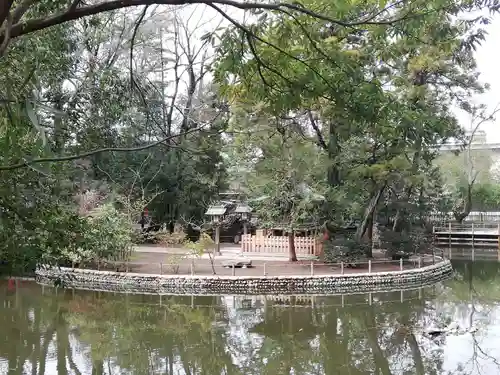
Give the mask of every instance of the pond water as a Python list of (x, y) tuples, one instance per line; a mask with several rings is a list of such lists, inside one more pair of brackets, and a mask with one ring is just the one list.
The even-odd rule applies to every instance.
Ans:
[[(60, 374), (175, 374), (240, 375), (263, 374), (275, 375), (286, 374), (418, 374), (500, 374), (500, 268), (497, 262), (458, 261), (454, 264), (457, 271), (455, 278), (429, 288), (372, 294), (319, 297), (290, 297), (285, 300), (259, 297), (191, 297), (118, 294), (99, 292), (66, 290), (43, 287), (27, 281), (16, 284), (1, 281), (0, 289), (0, 374)], [(464, 330), (474, 326), (473, 333), (451, 334), (432, 339), (422, 333), (430, 327), (446, 325), (454, 321)]]

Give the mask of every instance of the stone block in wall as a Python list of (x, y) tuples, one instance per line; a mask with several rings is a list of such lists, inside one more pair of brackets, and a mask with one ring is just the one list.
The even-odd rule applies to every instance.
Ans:
[(218, 276), (150, 275), (64, 268), (41, 268), (36, 271), (36, 279), (39, 283), (50, 284), (56, 279), (61, 279), (65, 281), (67, 287), (89, 289), (116, 291), (127, 291), (133, 293), (188, 294), (331, 294), (357, 292), (372, 292), (386, 290), (392, 288), (408, 288), (421, 286), (442, 280), (450, 276), (452, 272), (452, 267), (449, 261), (445, 260), (436, 264), (417, 269), (390, 272), (321, 276), (284, 276), (274, 277), (266, 276), (254, 277)]

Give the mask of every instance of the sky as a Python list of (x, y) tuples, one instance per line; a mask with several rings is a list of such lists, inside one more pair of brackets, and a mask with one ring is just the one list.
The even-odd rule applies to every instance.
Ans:
[[(491, 24), (487, 26), (488, 35), (482, 45), (477, 49), (476, 58), (481, 81), (487, 83), (491, 86), (489, 91), (477, 98), (477, 103), (487, 104), (490, 114), (495, 108), (500, 102), (500, 49), (498, 43), (498, 38), (500, 38), (500, 16), (495, 16)], [(486, 132), (488, 143), (500, 143), (500, 113), (496, 121), (492, 121), (488, 123), (481, 125), (480, 129)], [(457, 114), (461, 125), (468, 129), (470, 128), (470, 118), (462, 113)]]
[[(492, 18), (492, 23), (486, 27), (488, 34), (486, 39), (476, 52), (476, 59), (481, 82), (490, 84), (490, 89), (486, 93), (479, 96), (475, 99), (476, 104), (483, 104), (487, 105), (486, 115), (492, 113), (500, 102), (500, 49), (498, 45), (498, 40), (500, 37), (500, 15), (497, 15)], [(200, 35), (214, 28), (213, 25), (219, 26), (220, 16), (212, 9), (203, 5), (185, 7), (181, 12), (183, 17), (191, 17), (190, 25), (194, 26), (199, 22), (204, 25), (199, 30)], [(500, 112), (496, 119), (498, 120), (482, 124), (478, 130), (486, 131), (487, 143), (500, 143)], [(471, 129), (471, 118), (461, 110), (457, 110), (456, 114), (460, 124), (467, 130)], [(244, 13), (238, 10), (225, 8), (225, 10), (232, 16), (241, 21)]]
[[(490, 85), (490, 90), (474, 99), (476, 104), (485, 104), (487, 107), (487, 114), (491, 113), (500, 103), (500, 74), (498, 64), (500, 64), (500, 48), (498, 47), (497, 40), (500, 36), (500, 15), (497, 15), (492, 18), (491, 24), (486, 27), (488, 34), (482, 45), (478, 47), (475, 55), (480, 75), (480, 81)], [(193, 34), (194, 38), (199, 37), (212, 30), (230, 23), (213, 9), (205, 5), (194, 5), (177, 8), (178, 13), (185, 22), (190, 30), (197, 29)], [(496, 120), (482, 124), (479, 129), (485, 132), (488, 143), (500, 143), (500, 112)], [(455, 112), (460, 124), (467, 130), (471, 129), (471, 118), (463, 111), (456, 109)], [(237, 9), (225, 7), (224, 10), (232, 17), (240, 22), (245, 23), (245, 18), (250, 17), (242, 11)], [(199, 46), (202, 42), (199, 39), (195, 45)], [(199, 47), (192, 46), (196, 49)]]

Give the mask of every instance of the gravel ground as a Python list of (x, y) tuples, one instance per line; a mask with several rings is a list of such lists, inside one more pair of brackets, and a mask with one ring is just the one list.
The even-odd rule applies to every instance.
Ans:
[[(136, 254), (133, 261), (129, 263), (128, 268), (130, 272), (149, 274), (160, 274), (160, 267), (162, 274), (178, 274), (182, 275), (191, 274), (191, 267), (192, 263), (191, 259), (184, 259), (179, 255), (149, 252), (141, 252)], [(252, 260), (252, 268), (235, 268), (234, 274), (238, 276), (260, 276), (266, 274), (270, 276), (299, 275), (311, 275), (311, 261), (305, 261), (291, 262), (279, 260), (272, 261)], [(377, 259), (372, 261), (371, 272), (396, 271), (400, 270), (400, 266), (399, 261), (392, 261), (385, 259)], [(314, 275), (322, 275), (341, 274), (341, 269), (340, 265), (333, 265), (325, 264), (319, 261), (313, 261), (313, 271)], [(211, 263), (209, 259), (193, 259), (194, 267), (194, 274), (199, 275), (212, 275), (213, 271)], [(226, 260), (216, 259), (214, 261), (214, 266), (216, 275), (232, 275), (233, 271), (231, 268), (224, 268), (223, 264)], [(368, 262), (359, 265), (356, 268), (344, 267), (344, 273), (357, 273), (368, 272)], [(413, 262), (405, 262), (404, 269), (409, 269), (417, 267)]]

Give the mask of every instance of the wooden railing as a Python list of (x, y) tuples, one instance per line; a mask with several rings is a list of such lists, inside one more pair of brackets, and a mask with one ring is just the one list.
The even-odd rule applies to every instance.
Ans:
[(500, 223), (490, 223), (486, 222), (474, 223), (465, 223), (459, 224), (450, 222), (450, 223), (439, 225), (435, 225), (433, 228), (433, 233), (476, 233), (485, 232), (493, 234), (500, 234)]
[(456, 246), (487, 247), (487, 248), (494, 247), (500, 249), (500, 224), (483, 222), (479, 223), (462, 223), (460, 224), (451, 222), (443, 225), (437, 225), (433, 227), (433, 241), (436, 246)]
[[(463, 221), (467, 223), (476, 222), (474, 223), (483, 222), (496, 222), (496, 223), (500, 222), (500, 211), (485, 212), (481, 211), (472, 211)], [(430, 221), (435, 223), (452, 221), (454, 220), (454, 216), (452, 212), (434, 212), (429, 215)]]
[[(271, 253), (289, 253), (289, 238), (286, 236), (257, 236), (248, 234), (242, 236), (241, 245), (242, 252)], [(318, 255), (321, 250), (321, 245), (319, 240), (314, 237), (294, 237), (295, 250), (298, 255)]]

